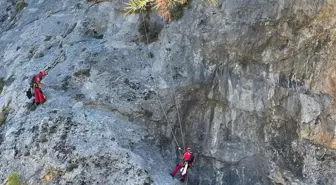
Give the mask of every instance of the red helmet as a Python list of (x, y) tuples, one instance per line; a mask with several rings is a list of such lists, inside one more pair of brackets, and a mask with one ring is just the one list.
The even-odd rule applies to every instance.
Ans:
[(45, 74), (47, 73), (43, 70), (39, 70), (41, 71), (39, 73), (43, 76), (47, 75)]

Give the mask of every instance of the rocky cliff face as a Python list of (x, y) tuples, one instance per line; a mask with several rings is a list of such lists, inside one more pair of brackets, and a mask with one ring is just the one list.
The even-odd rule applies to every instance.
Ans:
[[(256, 0), (252, 1), (220, 1), (215, 7), (196, 1), (183, 8), (183, 17), (166, 25), (153, 13), (125, 16), (122, 10), (124, 1), (105, 2), (94, 4), (83, 1), (64, 0), (60, 1), (43, 0), (13, 1), (0, 1), (0, 77), (3, 84), (0, 101), (2, 123), (0, 138), (0, 180), (4, 179), (14, 170), (29, 184), (180, 184), (169, 176), (179, 154), (177, 148), (189, 145), (198, 153), (194, 167), (190, 172), (188, 183), (204, 185), (297, 184), (335, 185), (336, 179), (335, 103), (336, 71), (334, 65), (336, 26), (336, 9), (334, 0), (298, 1), (283, 0), (279, 1)], [(33, 110), (24, 92), (32, 75), (42, 68), (50, 70), (44, 81), (48, 86), (43, 89), (49, 101)]]

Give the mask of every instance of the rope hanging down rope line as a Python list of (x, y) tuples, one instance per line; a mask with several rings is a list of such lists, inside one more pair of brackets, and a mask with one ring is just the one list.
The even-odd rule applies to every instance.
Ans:
[[(172, 134), (178, 148), (180, 149), (180, 146), (174, 133), (171, 125), (169, 121), (166, 113), (163, 107), (162, 102), (157, 92), (156, 94), (157, 98), (160, 104), (161, 109), (164, 114), (164, 116)], [(179, 123), (181, 134), (183, 146), (183, 147), (185, 151), (185, 146), (184, 141), (182, 127), (181, 120), (179, 114), (180, 116), (178, 109), (175, 94), (174, 83), (172, 80), (173, 88), (174, 91), (173, 96), (174, 98), (177, 111)], [(144, 18), (144, 14), (142, 10), (140, 13), (140, 15), (142, 18), (143, 25), (146, 39), (146, 44), (150, 43), (149, 42), (147, 31), (147, 29), (146, 22)], [(157, 84), (154, 79), (154, 82), (157, 90)], [(166, 22), (164, 22), (164, 27), (166, 27)], [(164, 61), (166, 61), (166, 56), (168, 55), (165, 55)], [(172, 71), (171, 67), (170, 68)]]
[[(173, 83), (171, 83), (173, 91), (173, 96), (175, 104), (175, 106), (177, 113), (178, 120), (180, 128), (181, 135), (183, 147), (183, 151), (187, 150), (186, 149), (184, 140), (184, 136), (182, 128), (182, 124), (180, 115), (178, 105), (179, 105), (177, 101), (175, 87), (173, 76), (173, 72), (171, 62), (173, 60), (169, 60), (171, 59), (171, 56), (169, 52), (169, 59), (168, 61), (171, 74), (170, 77), (171, 75), (171, 82)], [(168, 40), (168, 36), (166, 33), (166, 37)], [(165, 22), (164, 24), (166, 24)]]
[[(178, 120), (180, 129), (181, 137), (182, 138), (183, 150), (184, 152), (186, 149), (184, 140), (184, 136), (183, 132), (181, 119), (179, 111), (178, 104), (176, 96), (175, 86), (173, 76), (173, 72), (171, 62), (171, 57), (170, 53), (168, 54), (169, 59), (168, 61), (170, 70), (171, 82), (172, 87), (173, 95), (175, 106), (177, 113)], [(164, 34), (167, 40), (168, 39), (169, 41), (168, 35), (166, 30), (165, 30), (165, 34)], [(164, 21), (164, 28), (166, 29), (166, 21)], [(165, 60), (166, 62), (166, 57), (167, 55), (165, 55)]]
[[(186, 149), (185, 146), (183, 133), (182, 126), (181, 118), (179, 113), (178, 104), (176, 97), (176, 95), (174, 81), (172, 74), (173, 74), (172, 71), (171, 63), (169, 61), (169, 66), (171, 74), (172, 83), (171, 83), (173, 87), (173, 96), (177, 112), (178, 119), (181, 133), (182, 140), (183, 146), (183, 151), (180, 152), (183, 157), (183, 152)], [(164, 110), (162, 103), (158, 94), (157, 92), (156, 94), (157, 98), (160, 104), (161, 109), (164, 114), (166, 121), (168, 124), (170, 128), (172, 134), (177, 145), (180, 151), (180, 149), (181, 149), (179, 145), (175, 135), (169, 121), (165, 111)], [(148, 44), (149, 42), (147, 34), (146, 23), (144, 19), (143, 13), (141, 10), (140, 15), (141, 17), (142, 15), (142, 20), (143, 22), (146, 39), (146, 43)], [(189, 176), (187, 175), (186, 185), (188, 185)], [(153, 80), (157, 90), (157, 84), (155, 83), (155, 79)], [(164, 28), (166, 28), (166, 22), (164, 22)], [(166, 31), (166, 37), (168, 40), (168, 36)], [(165, 54), (164, 61), (166, 61), (166, 55)], [(196, 161), (196, 155), (194, 160), (193, 163)], [(170, 54), (169, 55), (170, 57)]]
[[(186, 150), (185, 145), (183, 132), (182, 128), (182, 124), (181, 117), (179, 111), (178, 105), (179, 105), (177, 100), (176, 95), (175, 87), (173, 75), (172, 75), (173, 73), (171, 61), (171, 55), (169, 52), (169, 65), (171, 76), (172, 83), (171, 83), (173, 90), (173, 96), (177, 113), (179, 123), (181, 134), (183, 145), (184, 152)], [(193, 163), (194, 165), (197, 157), (197, 154), (192, 154), (196, 156), (195, 157), (193, 161)], [(186, 180), (186, 185), (188, 185), (189, 175), (187, 175)], [(168, 39), (168, 35), (166, 30), (165, 32), (166, 39)], [(166, 21), (164, 21), (164, 28), (166, 29)], [(166, 55), (165, 54), (165, 58), (164, 61), (166, 59)], [(196, 152), (199, 153), (199, 152), (200, 151)], [(183, 156), (183, 153), (182, 154)]]

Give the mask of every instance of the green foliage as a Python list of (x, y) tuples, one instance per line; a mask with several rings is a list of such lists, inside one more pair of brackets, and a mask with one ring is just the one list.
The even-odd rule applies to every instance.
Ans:
[(126, 14), (140, 13), (138, 12), (143, 11), (144, 11), (148, 8), (146, 7), (154, 1), (151, 0), (130, 0), (127, 4), (126, 9), (125, 7)]
[(9, 106), (5, 107), (0, 113), (0, 126), (5, 123), (7, 116), (8, 115), (10, 110)]
[(5, 122), (5, 116), (3, 112), (0, 112), (0, 126), (4, 124)]
[(154, 9), (158, 14), (160, 16), (167, 20), (170, 20), (171, 16), (169, 10), (173, 8), (174, 7), (176, 3), (180, 3), (182, 1), (180, 0), (130, 0), (129, 3), (127, 3), (125, 8), (126, 14), (132, 14), (146, 11), (152, 9)]
[(52, 36), (45, 36), (45, 37), (44, 41), (48, 41), (51, 40)]
[(19, 174), (14, 172), (15, 173), (11, 173), (8, 177), (7, 185), (23, 185), (23, 184), (19, 176)]
[(27, 6), (29, 5), (23, 0), (15, 0), (14, 4), (15, 2), (15, 6), (16, 12), (20, 12), (21, 10)]
[(4, 85), (5, 85), (4, 78), (0, 78), (0, 93), (1, 95)]
[[(188, 4), (190, 0), (138, 0), (130, 0), (126, 5), (125, 10), (127, 15), (128, 14), (132, 14), (146, 11), (151, 9), (156, 11), (158, 15), (165, 19), (167, 21), (176, 20), (180, 19), (183, 15), (183, 5), (184, 5)], [(201, 0), (207, 4), (216, 5), (218, 1), (219, 0)]]
[(183, 5), (178, 5), (174, 7), (171, 12), (171, 16), (172, 20), (178, 20), (182, 18), (184, 14), (184, 12)]
[(84, 76), (89, 77), (90, 75), (90, 69), (84, 69), (80, 70), (74, 73), (74, 76), (79, 77), (80, 76)]

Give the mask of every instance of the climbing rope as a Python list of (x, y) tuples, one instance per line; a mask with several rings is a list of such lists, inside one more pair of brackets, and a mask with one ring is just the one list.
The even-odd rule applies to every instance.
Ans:
[[(171, 76), (171, 82), (173, 94), (173, 98), (174, 100), (175, 106), (177, 113), (178, 119), (181, 135), (183, 147), (183, 151), (182, 152), (178, 142), (173, 130), (171, 124), (168, 119), (168, 117), (165, 110), (164, 109), (163, 105), (158, 93), (154, 93), (156, 94), (156, 97), (160, 105), (161, 110), (164, 114), (165, 119), (169, 127), (175, 142), (182, 155), (186, 148), (185, 147), (184, 136), (183, 132), (182, 125), (181, 117), (179, 111), (179, 103), (176, 97), (175, 85), (174, 83), (173, 72), (171, 62), (171, 54), (166, 54), (164, 58), (164, 61), (166, 61), (166, 59), (167, 55), (168, 55), (169, 59), (169, 65)], [(142, 10), (140, 13), (140, 15), (142, 18), (143, 26), (145, 34), (146, 40), (146, 44), (150, 43), (149, 42), (147, 31), (146, 23), (144, 18), (144, 14)], [(157, 84), (154, 79), (155, 88), (158, 89)], [(188, 182), (189, 176), (187, 175), (186, 185), (188, 185)], [(165, 35), (168, 40), (168, 35), (166, 31)], [(166, 28), (166, 22), (164, 22), (164, 28)], [(196, 159), (196, 155), (193, 162), (194, 163)]]
[[(174, 83), (173, 72), (171, 62), (171, 56), (169, 53), (169, 59), (168, 61), (171, 74), (171, 81), (173, 92), (173, 96), (175, 104), (175, 107), (177, 112), (178, 120), (180, 128), (181, 135), (183, 147), (184, 152), (186, 149), (185, 145), (183, 132), (181, 119), (178, 106), (179, 105), (177, 101), (175, 87)], [(165, 27), (166, 26), (166, 22), (164, 22)], [(167, 38), (168, 40), (168, 34), (166, 34)]]
[[(174, 85), (173, 71), (171, 61), (171, 56), (169, 53), (169, 66), (171, 75), (173, 94), (173, 96), (176, 107), (177, 114), (180, 128), (181, 134), (183, 145), (184, 151), (186, 150), (185, 145), (183, 132), (182, 128), (182, 124), (181, 117), (179, 111), (178, 105), (179, 105), (178, 101), (176, 97), (175, 84)], [(196, 155), (194, 152), (194, 159), (192, 163), (193, 164), (195, 164), (196, 159), (199, 152), (199, 150)], [(187, 175), (186, 184), (187, 185), (188, 185), (189, 175)], [(166, 22), (164, 22), (164, 26), (166, 29)], [(165, 34), (167, 39), (169, 40), (168, 38), (168, 34)], [(189, 171), (188, 169), (187, 171)]]
[[(158, 93), (155, 93), (157, 98), (160, 105), (160, 107), (162, 111), (164, 114), (165, 119), (168, 124), (169, 127), (176, 144), (179, 149), (180, 149), (180, 146), (175, 135), (173, 131), (173, 129), (170, 122), (169, 123), (168, 117), (165, 110), (164, 111), (163, 105)], [(146, 44), (150, 43), (149, 42), (147, 31), (146, 23), (144, 18), (144, 14), (142, 10), (140, 13), (140, 15), (142, 18), (143, 25), (146, 39)], [(156, 88), (157, 90), (157, 83), (155, 83), (155, 78), (154, 81)], [(184, 141), (183, 143), (183, 148), (184, 146)], [(166, 54), (165, 57), (166, 59)]]
[[(167, 53), (167, 55), (165, 55), (165, 59), (164, 59), (166, 62), (166, 57), (168, 55), (169, 58), (168, 62), (169, 64), (171, 78), (171, 82), (173, 94), (173, 97), (177, 114), (180, 130), (182, 141), (183, 146), (183, 150), (184, 152), (186, 148), (185, 147), (184, 136), (183, 132), (181, 119), (179, 111), (178, 104), (176, 96), (175, 86), (173, 76), (173, 72), (170, 57), (171, 59), (171, 55), (169, 53), (169, 56)], [(165, 36), (169, 41), (168, 35), (166, 30), (165, 32)], [(166, 21), (164, 21), (164, 26), (165, 30), (167, 25), (166, 26)]]
[(161, 109), (164, 114), (166, 120), (170, 128), (171, 132), (178, 147), (180, 148), (180, 147), (177, 140), (172, 128), (169, 121), (165, 111), (164, 110), (162, 103), (158, 94), (156, 93), (158, 101), (159, 101)]

